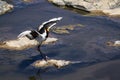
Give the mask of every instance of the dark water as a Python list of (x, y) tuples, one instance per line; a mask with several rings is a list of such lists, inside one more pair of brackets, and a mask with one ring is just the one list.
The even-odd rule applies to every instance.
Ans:
[(119, 80), (120, 78), (119, 73), (120, 75), (120, 47), (109, 47), (104, 44), (108, 41), (111, 41), (120, 40), (120, 19), (116, 19), (105, 17), (100, 16), (98, 17), (93, 17), (83, 16), (79, 14), (74, 13), (67, 10), (64, 10), (54, 6), (46, 1), (42, 0), (37, 0), (37, 2), (30, 4), (26, 4), (18, 3), (14, 2), (15, 8), (13, 11), (4, 15), (0, 16), (0, 40), (6, 40), (15, 39), (18, 34), (23, 31), (29, 29), (35, 29), (43, 22), (51, 18), (62, 16), (63, 20), (57, 24), (57, 26), (61, 26), (75, 24), (81, 24), (85, 26), (83, 27), (76, 27), (75, 30), (70, 32), (70, 34), (60, 35), (52, 33), (51, 32), (51, 36), (57, 37), (59, 40), (55, 45), (51, 45), (43, 46), (42, 48), (43, 52), (47, 54), (50, 57), (56, 59), (63, 59), (67, 60), (76, 61), (80, 60), (84, 62), (80, 64), (71, 65), (64, 68), (58, 70), (56, 69), (51, 69), (43, 73), (41, 71), (40, 76), (36, 75), (37, 70), (29, 66), (31, 63), (39, 59), (40, 59), (39, 53), (34, 48), (21, 51), (17, 51), (3, 50), (5, 49), (0, 50), (0, 80)]

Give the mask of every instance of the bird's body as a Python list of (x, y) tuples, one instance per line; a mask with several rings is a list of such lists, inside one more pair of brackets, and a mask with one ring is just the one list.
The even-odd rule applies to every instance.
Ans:
[(25, 36), (31, 40), (32, 39), (34, 39), (38, 37), (42, 37), (43, 41), (44, 40), (48, 37), (50, 28), (54, 26), (54, 24), (55, 26), (57, 22), (63, 18), (61, 17), (57, 17), (59, 18), (54, 18), (47, 21), (41, 24), (38, 28), (38, 30), (27, 30), (23, 32), (18, 35), (18, 38), (22, 37), (26, 37)]
[(31, 40), (38, 38), (40, 38), (41, 36), (42, 40), (38, 46), (37, 50), (39, 51), (44, 59), (46, 59), (47, 56), (43, 55), (40, 49), (40, 47), (43, 41), (44, 41), (48, 38), (49, 34), (49, 32), (50, 28), (54, 26), (55, 25), (57, 25), (55, 24), (63, 18), (61, 17), (57, 17), (59, 18), (54, 18), (47, 21), (43, 23), (39, 26), (37, 30), (27, 30), (23, 32), (18, 35), (18, 38), (22, 37), (26, 37), (30, 39)]

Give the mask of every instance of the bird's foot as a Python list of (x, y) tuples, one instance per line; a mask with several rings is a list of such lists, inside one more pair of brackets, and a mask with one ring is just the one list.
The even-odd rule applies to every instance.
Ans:
[(44, 59), (45, 61), (49, 60), (49, 57), (47, 56), (46, 55)]
[(44, 54), (42, 56), (43, 60), (47, 61), (48, 59), (49, 61), (49, 57)]

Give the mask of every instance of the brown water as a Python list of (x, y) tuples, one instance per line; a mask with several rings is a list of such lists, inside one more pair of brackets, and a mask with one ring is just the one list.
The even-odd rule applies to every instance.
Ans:
[(104, 44), (108, 41), (120, 40), (120, 19), (112, 19), (105, 17), (100, 16), (96, 17), (90, 17), (86, 16), (86, 17), (76, 13), (74, 13), (70, 11), (61, 9), (54, 6), (46, 1), (42, 0), (38, 1), (38, 2), (30, 4), (26, 4), (18, 3), (20, 4), (13, 3), (17, 6), (16, 7), (13, 11), (4, 15), (0, 16), (0, 40), (6, 40), (15, 39), (18, 34), (23, 31), (29, 29), (35, 29), (43, 22), (50, 19), (51, 18), (62, 16), (63, 20), (57, 24), (57, 26), (61, 26), (75, 24), (81, 24), (85, 26), (83, 27), (76, 27), (74, 31), (70, 31), (70, 34), (60, 35), (52, 33), (51, 32), (51, 36), (56, 37), (60, 40), (55, 44), (54, 45), (42, 46), (42, 51), (47, 54), (50, 58), (58, 59), (62, 59), (74, 61), (83, 61), (83, 63), (79, 64), (71, 65), (58, 70), (53, 68), (40, 73), (40, 76), (36, 75), (37, 69), (30, 67), (30, 64), (39, 59), (41, 59), (39, 54), (34, 48), (21, 51), (13, 51), (1, 49), (0, 52), (0, 80), (119, 80), (120, 68), (119, 70), (120, 64), (120, 47), (109, 47)]

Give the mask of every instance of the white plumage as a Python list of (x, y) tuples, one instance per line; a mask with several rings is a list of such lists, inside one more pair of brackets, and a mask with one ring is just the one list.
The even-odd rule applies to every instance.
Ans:
[(18, 38), (23, 37), (24, 37), (32, 32), (29, 30), (27, 30), (23, 32), (18, 35)]
[(63, 18), (61, 17), (57, 17), (59, 18), (54, 18), (42, 23), (38, 28), (38, 30), (27, 30), (23, 32), (18, 35), (18, 38), (25, 37), (26, 37), (31, 40), (36, 39), (38, 37), (42, 37), (42, 41), (38, 43), (40, 44), (38, 46), (37, 49), (39, 51), (41, 55), (44, 59), (45, 60), (47, 60), (47, 56), (41, 52), (40, 47), (43, 41), (45, 41), (48, 37), (50, 28), (54, 26), (54, 24), (55, 26), (57, 22)]
[(55, 25), (53, 25), (51, 25), (50, 29), (52, 26), (57, 25), (55, 24), (54, 24), (55, 23), (57, 23), (55, 22), (53, 21), (59, 21), (63, 18), (61, 17), (57, 17), (59, 18), (54, 18), (47, 21), (41, 24), (38, 29), (39, 30), (45, 26), (47, 24), (52, 22), (54, 22), (54, 23), (52, 23)]
[(61, 17), (57, 17), (59, 18), (53, 18), (47, 21), (42, 23), (38, 28), (38, 30), (27, 30), (23, 32), (18, 35), (18, 38), (22, 37), (26, 37), (25, 36), (31, 40), (41, 36), (44, 41), (48, 36), (49, 32), (49, 30), (50, 28), (56, 25), (57, 22), (63, 18)]

